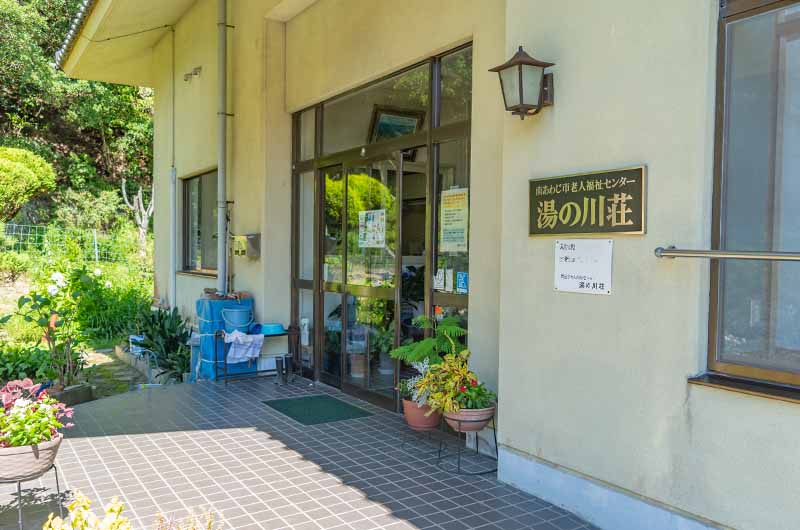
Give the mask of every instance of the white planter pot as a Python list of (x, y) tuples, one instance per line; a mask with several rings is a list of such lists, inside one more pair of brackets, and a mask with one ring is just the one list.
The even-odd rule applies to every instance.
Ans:
[(0, 482), (11, 482), (32, 480), (39, 477), (52, 467), (56, 457), (64, 435), (59, 433), (53, 440), (30, 446), (0, 448)]

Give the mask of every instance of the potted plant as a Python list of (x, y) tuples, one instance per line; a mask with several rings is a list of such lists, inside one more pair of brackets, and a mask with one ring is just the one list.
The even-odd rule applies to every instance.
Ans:
[(0, 410), (0, 482), (10, 482), (30, 480), (38, 477), (50, 469), (54, 462), (63, 437), (59, 429), (72, 427), (71, 423), (64, 423), (64, 418), (72, 418), (72, 410), (48, 395), (45, 391), (40, 391), (42, 385), (36, 385), (29, 379), (10, 381), (0, 391), (2, 406)]
[(460, 345), (459, 339), (467, 334), (457, 317), (448, 317), (438, 321), (421, 316), (414, 319), (413, 323), (416, 328), (429, 332), (429, 336), (421, 341), (404, 344), (391, 352), (391, 357), (410, 364), (417, 372), (416, 376), (401, 381), (398, 391), (402, 397), (404, 416), (410, 428), (420, 431), (433, 430), (440, 424), (441, 415), (438, 411), (432, 410), (428, 403), (429, 391), (419, 387), (419, 383), (428, 373), (432, 367), (441, 363), (443, 354), (455, 353)]
[(402, 400), (404, 417), (408, 425), (412, 430), (419, 431), (429, 431), (436, 430), (439, 426), (441, 422), (441, 414), (432, 410), (427, 403), (428, 393), (417, 389), (417, 382), (428, 372), (430, 365), (427, 359), (422, 362), (415, 362), (411, 363), (412, 367), (417, 371), (417, 375), (410, 378), (401, 380), (397, 389)]
[(457, 354), (453, 353), (446, 355), (441, 363), (431, 366), (429, 370), (416, 384), (417, 391), (429, 393), (427, 402), (432, 411), (442, 413), (449, 426), (459, 432), (476, 432), (481, 430), (493, 419), (496, 408), (496, 394), (487, 388), (468, 367), (470, 352), (466, 348)]

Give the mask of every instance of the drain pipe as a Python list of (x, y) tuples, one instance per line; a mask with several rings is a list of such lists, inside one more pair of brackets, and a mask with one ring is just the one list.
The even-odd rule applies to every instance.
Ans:
[(218, 180), (217, 184), (218, 216), (218, 224), (217, 259), (218, 263), (217, 278), (217, 294), (226, 295), (228, 290), (227, 282), (228, 274), (227, 270), (228, 248), (227, 219), (227, 197), (226, 184), (227, 162), (227, 26), (227, 0), (218, 0), (218, 94), (219, 98), (218, 121)]
[(177, 232), (177, 180), (176, 157), (176, 111), (175, 107), (176, 97), (176, 70), (175, 57), (176, 53), (175, 48), (176, 43), (175, 38), (175, 27), (171, 26), (172, 63), (171, 98), (172, 113), (171, 120), (171, 153), (170, 186), (170, 275), (169, 304), (171, 308), (177, 307), (177, 241), (178, 237)]

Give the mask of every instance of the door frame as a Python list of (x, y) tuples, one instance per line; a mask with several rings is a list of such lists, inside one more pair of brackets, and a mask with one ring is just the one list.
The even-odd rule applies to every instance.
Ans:
[[(433, 290), (433, 276), (436, 266), (436, 250), (438, 223), (438, 176), (435, 172), (438, 166), (439, 144), (456, 140), (465, 140), (469, 149), (471, 134), (471, 119), (440, 126), (439, 120), (441, 103), (440, 84), (441, 58), (473, 46), (471, 42), (391, 74), (352, 91), (358, 90), (424, 64), (428, 65), (430, 86), (428, 108), (429, 121), (426, 130), (398, 138), (360, 146), (331, 154), (323, 155), (323, 102), (293, 114), (292, 141), (292, 181), (291, 324), (297, 327), (299, 322), (299, 290), (313, 290), (314, 370), (304, 370), (304, 375), (316, 381), (321, 381), (321, 365), (324, 346), (324, 292), (342, 292), (342, 338), (339, 388), (366, 400), (391, 409), (400, 410), (400, 400), (396, 391), (393, 399), (387, 400), (378, 394), (344, 382), (346, 357), (347, 299), (351, 286), (347, 286), (347, 168), (393, 157), (398, 159), (397, 193), (399, 201), (397, 227), (398, 255), (395, 261), (395, 345), (399, 344), (402, 332), (400, 314), (402, 279), (402, 178), (405, 158), (399, 153), (415, 148), (427, 148), (425, 244), (424, 259), (424, 315), (432, 318), (434, 305), (467, 308), (469, 295), (437, 292)], [(334, 166), (340, 166), (344, 182), (343, 229), (345, 241), (343, 252), (343, 281), (341, 286), (325, 285), (322, 281), (324, 251), (322, 244), (324, 213), (323, 171)], [(299, 175), (314, 171), (314, 259), (312, 280), (298, 279), (299, 255)], [(315, 111), (314, 126), (314, 159), (299, 161), (301, 136), (300, 115), (312, 109)], [(396, 387), (399, 382), (399, 362), (394, 362), (394, 381)], [(357, 291), (369, 293), (373, 287), (357, 286)]]

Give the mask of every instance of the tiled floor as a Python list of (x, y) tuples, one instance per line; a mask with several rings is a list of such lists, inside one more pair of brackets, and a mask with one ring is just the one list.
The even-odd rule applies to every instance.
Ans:
[[(75, 414), (76, 427), (70, 431), (58, 458), (63, 488), (88, 495), (97, 511), (115, 495), (122, 499), (136, 530), (150, 530), (156, 512), (177, 517), (209, 510), (221, 515), (225, 529), (298, 529), (351, 530), (392, 529), (573, 530), (594, 528), (568, 512), (497, 482), (493, 475), (464, 478), (437, 468), (436, 452), (424, 439), (411, 437), (401, 417), (322, 386), (312, 387), (306, 381), (283, 387), (264, 379), (228, 384), (179, 385), (124, 394), (80, 405)], [(305, 427), (261, 403), (267, 399), (305, 395), (327, 392), (375, 413), (370, 417)], [(39, 529), (48, 512), (57, 510), (53, 476), (49, 475), (39, 481), (24, 484), (26, 529)], [(16, 492), (13, 486), (0, 485), (0, 529), (16, 530)]]

